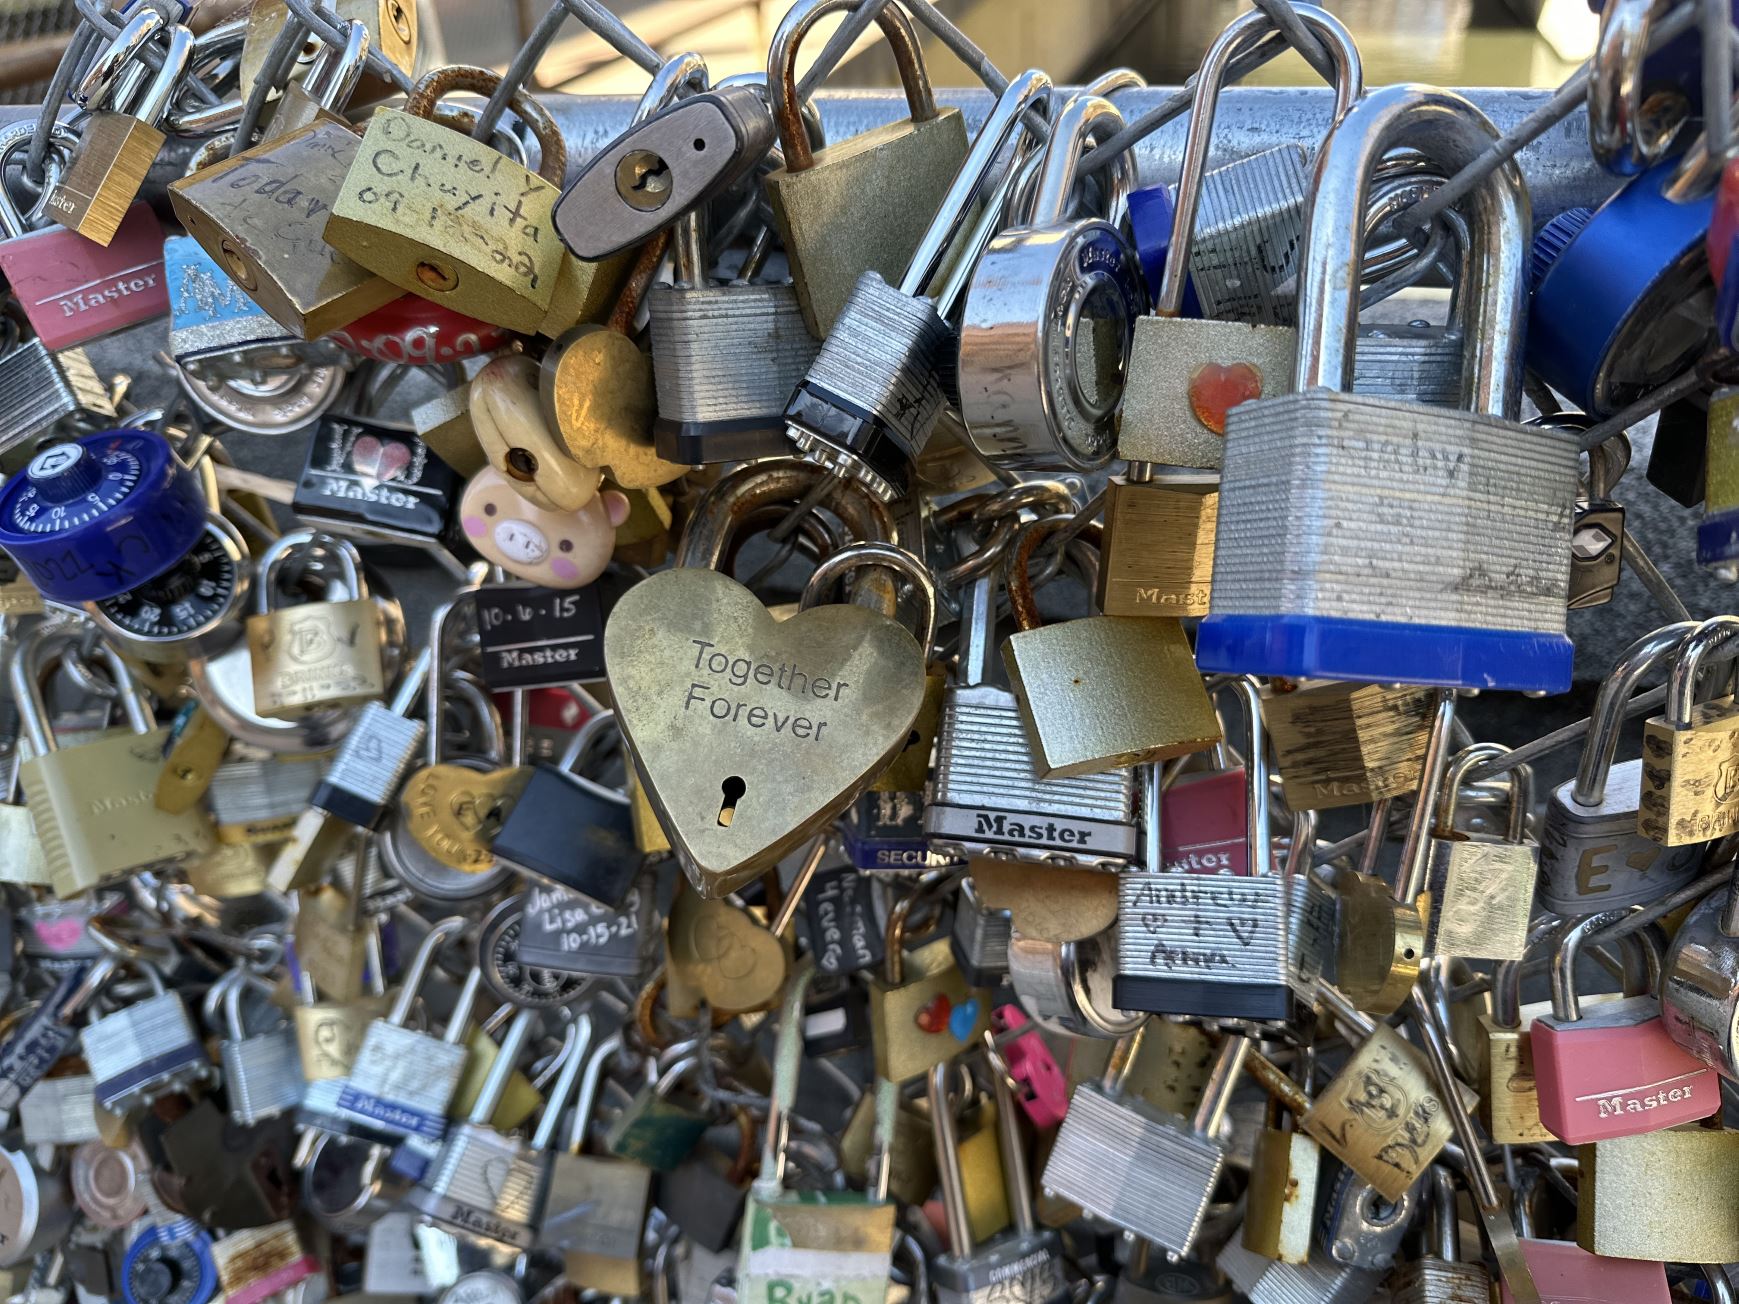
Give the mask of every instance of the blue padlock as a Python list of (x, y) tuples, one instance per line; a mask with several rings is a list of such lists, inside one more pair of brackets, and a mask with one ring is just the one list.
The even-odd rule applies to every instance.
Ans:
[(199, 478), (185, 467), (162, 436), (146, 430), (118, 429), (51, 446), (37, 453), (23, 472), (0, 486), (0, 546), (48, 599), (68, 605), (111, 598), (159, 577), (179, 562), (198, 542), (207, 520), (207, 504)]
[(1533, 249), (1534, 287), (1528, 327), (1528, 367), (1570, 400), (1571, 405), (1599, 418), (1609, 416), (1686, 370), (1712, 343), (1714, 287), (1709, 272), (1704, 240), (1714, 211), (1713, 191), (1683, 200), (1668, 197), (1679, 163), (1671, 161), (1657, 165), (1628, 183), (1597, 210), (1573, 209), (1559, 215), (1538, 232)]

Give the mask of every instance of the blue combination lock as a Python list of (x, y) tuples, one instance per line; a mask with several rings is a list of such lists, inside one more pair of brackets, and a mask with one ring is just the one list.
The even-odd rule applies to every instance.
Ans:
[(190, 1219), (180, 1219), (166, 1224), (149, 1226), (131, 1242), (124, 1257), (121, 1274), (121, 1291), (125, 1304), (207, 1304), (217, 1290), (218, 1282), (210, 1234)]
[(1710, 345), (1714, 290), (1704, 244), (1715, 206), (1714, 191), (1681, 201), (1667, 196), (1680, 162), (1672, 159), (1637, 176), (1597, 210), (1573, 209), (1559, 215), (1539, 231), (1533, 253), (1534, 284), (1527, 339), (1527, 365), (1582, 412), (1606, 418), (1685, 371)]
[(47, 448), (36, 454), (23, 473), (0, 486), (0, 544), (47, 599), (66, 604), (103, 600), (131, 590), (169, 571), (196, 545), (205, 527), (208, 509), (199, 479), (182, 464), (163, 437), (145, 430), (112, 430)]

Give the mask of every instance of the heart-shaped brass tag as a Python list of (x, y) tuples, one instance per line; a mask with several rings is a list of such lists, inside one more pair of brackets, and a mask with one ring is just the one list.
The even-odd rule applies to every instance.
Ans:
[(422, 848), (444, 865), (468, 873), (482, 873), (496, 864), (492, 848), (495, 836), (528, 782), (531, 772), (527, 767), (511, 767), (482, 772), (456, 764), (438, 764), (417, 770), (406, 782), (401, 799), (407, 829)]
[(778, 623), (750, 591), (719, 571), (680, 567), (654, 575), (631, 588), (615, 606), (605, 630), (605, 664), (622, 729), (636, 758), (645, 789), (689, 877), (702, 896), (715, 897), (733, 890), (779, 861), (827, 824), (873, 781), (905, 744), (924, 696), (925, 660), (913, 635), (887, 616), (856, 605), (820, 605)]

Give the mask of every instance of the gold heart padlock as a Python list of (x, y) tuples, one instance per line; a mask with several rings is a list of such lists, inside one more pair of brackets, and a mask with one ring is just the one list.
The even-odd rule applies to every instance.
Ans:
[(667, 921), (668, 963), (685, 986), (698, 990), (714, 1013), (737, 1014), (772, 1008), (785, 988), (789, 960), (783, 942), (745, 909), (725, 900), (703, 898), (679, 887)]
[[(723, 896), (771, 867), (832, 821), (904, 748), (924, 697), (926, 650), (934, 621), (934, 591), (929, 573), (915, 557), (888, 543), (861, 543), (840, 550), (820, 565), (807, 586), (799, 612), (783, 623), (775, 619), (749, 589), (715, 570), (683, 567), (655, 574), (627, 591), (612, 611), (604, 635), (605, 666), (621, 724), (649, 798), (688, 876), (703, 897)], [(858, 605), (813, 605), (843, 571), (862, 566), (885, 567), (911, 577), (919, 594), (921, 642), (888, 615)], [(890, 600), (887, 586), (859, 586)]]
[(524, 789), (532, 771), (527, 766), (481, 771), (454, 764), (437, 764), (416, 771), (406, 780), (401, 799), (407, 829), (420, 846), (439, 862), (461, 872), (482, 873), (494, 866), (493, 840)]

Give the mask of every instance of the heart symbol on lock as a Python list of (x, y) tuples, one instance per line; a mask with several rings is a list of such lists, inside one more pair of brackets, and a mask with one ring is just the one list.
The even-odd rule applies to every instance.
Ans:
[(1249, 362), (1240, 361), (1229, 364), (1208, 363), (1201, 366), (1191, 375), (1188, 385), (1188, 395), (1192, 413), (1205, 428), (1220, 436), (1225, 436), (1228, 412), (1239, 404), (1263, 397), (1264, 382), (1260, 370)]
[(949, 1029), (951, 1025), (952, 1003), (946, 993), (939, 993), (928, 1003), (919, 1009), (914, 1016), (914, 1023), (923, 1032), (934, 1035)]
[(412, 456), (409, 446), (397, 441), (384, 442), (373, 435), (363, 435), (356, 440), (352, 447), (350, 460), (356, 474), (377, 484), (397, 478), (410, 464)]
[(971, 1038), (978, 1023), (980, 1008), (979, 1000), (974, 996), (954, 1007), (948, 1020), (948, 1031), (958, 1041), (964, 1042)]
[(924, 697), (924, 657), (911, 633), (888, 617), (856, 605), (819, 605), (779, 623), (747, 588), (717, 571), (680, 567), (654, 575), (629, 589), (612, 611), (604, 636), (605, 665), (620, 721), (650, 800), (687, 874), (701, 895), (714, 898), (734, 890), (794, 851), (865, 791), (904, 745)]

